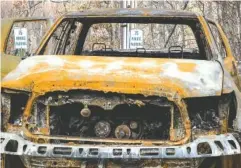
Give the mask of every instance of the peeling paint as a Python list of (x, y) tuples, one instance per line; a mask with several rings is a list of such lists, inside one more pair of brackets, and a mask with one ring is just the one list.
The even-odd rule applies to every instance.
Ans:
[[(6, 76), (3, 80), (2, 87), (7, 88), (23, 89), (31, 91), (41, 92), (36, 87), (40, 88), (44, 92), (52, 91), (60, 89), (56, 85), (62, 88), (59, 90), (80, 89), (84, 89), (103, 90), (107, 91), (128, 93), (132, 86), (143, 91), (131, 90), (137, 93), (158, 92), (158, 90), (163, 90), (174, 93), (177, 92), (183, 97), (194, 97), (220, 95), (222, 88), (222, 72), (219, 64), (211, 61), (170, 59), (136, 58), (118, 58), (118, 62), (114, 57), (74, 56), (35, 56), (22, 61), (17, 68)], [(102, 84), (102, 87), (96, 87), (88, 85), (84, 87), (82, 87), (86, 82), (94, 84), (95, 83)], [(46, 82), (50, 82), (54, 81), (55, 88), (48, 87)], [(105, 82), (113, 82), (113, 87), (109, 86), (105, 86)], [(184, 66), (192, 64), (192, 66), (189, 70)], [(76, 83), (72, 85), (70, 88), (70, 83)], [(41, 87), (45, 85), (45, 88)], [(148, 86), (147, 88), (143, 86)]]

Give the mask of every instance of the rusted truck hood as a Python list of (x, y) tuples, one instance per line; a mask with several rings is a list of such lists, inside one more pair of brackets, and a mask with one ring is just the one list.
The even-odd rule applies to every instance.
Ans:
[(160, 93), (173, 93), (173, 95), (177, 94), (183, 97), (198, 97), (220, 95), (222, 91), (222, 80), (223, 76), (221, 67), (217, 62), (213, 61), (174, 59), (139, 58), (128, 58), (85, 56), (34, 56), (22, 61), (16, 69), (10, 73), (3, 79), (2, 86), (4, 88), (23, 90), (33, 92), (40, 94), (53, 91), (65, 91), (73, 89), (87, 89), (108, 92), (113, 92), (131, 94), (156, 95), (160, 95)]

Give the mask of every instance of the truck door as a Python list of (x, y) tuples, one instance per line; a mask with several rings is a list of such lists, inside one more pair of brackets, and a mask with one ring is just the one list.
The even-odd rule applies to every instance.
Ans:
[(1, 46), (0, 50), (1, 54), (1, 78), (2, 78), (6, 75), (18, 65), (21, 60), (33, 54), (39, 45), (42, 38), (52, 24), (52, 19), (44, 18), (27, 18), (25, 19), (2, 19), (1, 22)]
[(224, 66), (226, 70), (230, 73), (239, 89), (241, 90), (241, 80), (239, 71), (240, 65), (233, 55), (229, 42), (221, 26), (217, 23), (213, 21), (209, 20), (209, 22), (208, 20), (209, 26), (212, 32), (214, 37), (218, 37), (215, 40), (216, 43), (220, 53), (222, 57), (224, 62)]

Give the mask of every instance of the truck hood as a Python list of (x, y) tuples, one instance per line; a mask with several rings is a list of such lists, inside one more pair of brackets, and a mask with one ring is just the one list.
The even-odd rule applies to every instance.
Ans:
[(168, 93), (177, 94), (184, 98), (189, 97), (199, 97), (221, 95), (222, 90), (223, 72), (221, 67), (218, 62), (214, 61), (194, 60), (181, 59), (143, 58), (109, 57), (85, 56), (34, 56), (26, 59), (20, 63), (16, 69), (8, 74), (2, 81), (2, 87), (11, 89), (28, 91), (43, 94), (47, 92), (58, 91), (65, 91), (77, 89), (93, 90), (107, 92), (113, 92), (131, 94), (142, 94), (146, 96), (151, 95), (163, 95), (163, 93)]

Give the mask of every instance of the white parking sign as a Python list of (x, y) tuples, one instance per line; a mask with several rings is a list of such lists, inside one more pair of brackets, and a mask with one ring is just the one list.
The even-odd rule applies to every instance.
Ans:
[(143, 47), (143, 31), (139, 29), (132, 29), (130, 35), (131, 33), (130, 40), (130, 49), (144, 48)]
[(18, 27), (14, 28), (14, 43), (15, 49), (27, 49), (27, 29), (25, 28), (16, 28)]

